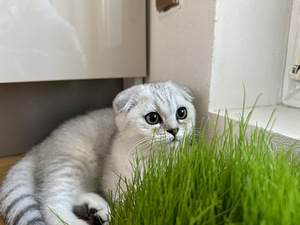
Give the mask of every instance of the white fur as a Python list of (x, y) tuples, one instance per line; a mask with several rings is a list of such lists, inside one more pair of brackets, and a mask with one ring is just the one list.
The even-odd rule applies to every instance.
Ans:
[[(15, 225), (26, 224), (31, 220), (35, 219), (36, 224), (41, 224), (57, 225), (61, 223), (54, 212), (71, 225), (86, 225), (87, 223), (77, 218), (73, 212), (74, 205), (87, 205), (89, 209), (94, 208), (98, 210), (97, 214), (105, 221), (109, 220), (109, 206), (101, 196), (101, 188), (98, 179), (100, 175), (103, 188), (108, 196), (110, 189), (114, 194), (119, 177), (116, 173), (130, 180), (133, 172), (129, 162), (134, 161), (137, 148), (145, 157), (149, 156), (153, 137), (159, 142), (165, 139), (170, 143), (175, 143), (183, 138), (186, 132), (191, 133), (195, 122), (195, 110), (192, 103), (193, 95), (189, 89), (170, 82), (157, 83), (135, 86), (120, 93), (113, 102), (114, 109), (101, 109), (68, 121), (56, 130), (44, 141), (33, 149), (17, 164), (10, 170), (0, 190), (0, 213), (7, 218), (7, 223)], [(145, 116), (151, 112), (157, 112), (163, 121), (155, 125), (148, 124), (145, 120)], [(181, 107), (186, 107), (188, 114), (187, 118), (183, 120), (176, 119), (176, 110)], [(176, 138), (166, 130), (179, 128)], [(25, 214), (24, 209), (29, 209)]]

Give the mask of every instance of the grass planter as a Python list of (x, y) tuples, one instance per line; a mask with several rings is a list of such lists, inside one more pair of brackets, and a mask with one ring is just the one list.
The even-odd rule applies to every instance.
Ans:
[[(208, 129), (205, 124), (201, 124), (201, 132), (186, 139), (175, 152), (174, 148), (167, 156), (163, 150), (140, 167), (136, 166), (134, 180), (128, 184), (126, 180), (127, 190), (126, 194), (119, 190), (122, 195), (112, 211), (112, 225), (132, 225), (136, 224), (143, 225), (188, 224), (277, 224), (300, 224), (300, 192), (299, 188), (300, 174), (300, 168), (298, 160), (293, 157), (290, 151), (285, 151), (281, 149), (276, 149), (272, 146), (270, 133), (266, 130), (255, 128), (249, 136), (246, 132), (251, 113), (244, 119), (243, 111), (239, 123), (235, 124), (225, 116), (225, 127), (222, 133), (215, 131), (208, 147), (206, 134)], [(234, 135), (233, 126), (239, 126), (239, 133)]]

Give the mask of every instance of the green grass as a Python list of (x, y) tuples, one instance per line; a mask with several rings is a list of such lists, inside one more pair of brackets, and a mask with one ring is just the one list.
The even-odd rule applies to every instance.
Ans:
[[(172, 151), (168, 156), (163, 151), (156, 156), (152, 158), (141, 167), (135, 167), (135, 177), (132, 183), (127, 185), (127, 191), (115, 205), (112, 215), (111, 224), (116, 225), (148, 225), (199, 224), (203, 225), (226, 224), (268, 224), (277, 225), (300, 224), (300, 166), (297, 158), (292, 156), (291, 151), (273, 147), (270, 132), (257, 128), (253, 129), (250, 135), (246, 132), (251, 113), (245, 118), (243, 110), (239, 121), (236, 125), (225, 116), (225, 128), (221, 133), (213, 126), (213, 135), (208, 145), (208, 123), (202, 122), (199, 133), (187, 138), (176, 151)], [(234, 126), (238, 126), (239, 130), (238, 134), (234, 134)]]

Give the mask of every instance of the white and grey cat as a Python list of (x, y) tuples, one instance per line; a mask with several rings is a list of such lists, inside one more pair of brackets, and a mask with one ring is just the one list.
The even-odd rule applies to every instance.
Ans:
[(57, 225), (63, 224), (53, 212), (70, 225), (88, 225), (75, 215), (76, 207), (86, 206), (88, 214), (94, 216), (98, 215), (104, 223), (108, 223), (110, 209), (103, 196), (99, 182), (98, 176), (107, 195), (110, 190), (114, 193), (119, 177), (115, 173), (128, 179), (132, 178), (132, 168), (129, 162), (135, 159), (136, 149), (141, 149), (145, 157), (149, 156), (152, 141), (154, 137), (157, 141), (165, 140), (169, 144), (176, 144), (179, 140), (183, 139), (186, 132), (191, 132), (195, 123), (195, 109), (192, 103), (193, 95), (189, 89), (171, 82), (170, 81), (135, 86), (119, 93), (113, 101), (113, 109), (109, 108), (93, 111), (85, 115), (79, 116), (66, 122), (53, 132), (48, 138), (28, 152), (24, 158), (10, 169), (0, 189), (0, 210), (1, 214), (9, 225)]

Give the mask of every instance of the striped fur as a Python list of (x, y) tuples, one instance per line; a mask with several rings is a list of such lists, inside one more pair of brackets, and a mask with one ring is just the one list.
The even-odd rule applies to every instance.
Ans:
[[(135, 86), (120, 93), (113, 102), (114, 109), (100, 109), (70, 120), (63, 124), (41, 143), (28, 152), (24, 158), (10, 169), (0, 189), (0, 214), (6, 218), (7, 225), (58, 225), (62, 224), (59, 217), (70, 225), (87, 225), (87, 223), (77, 217), (72, 210), (82, 213), (81, 209), (86, 209), (87, 213), (83, 213), (95, 218), (100, 217), (104, 224), (108, 224), (110, 208), (102, 196), (111, 192), (115, 193), (116, 184), (121, 176), (130, 180), (132, 172), (130, 162), (134, 161), (137, 148), (146, 158), (150, 153), (153, 137), (158, 143), (163, 139), (167, 139), (170, 144), (177, 144), (179, 140), (183, 138), (186, 132), (191, 132), (195, 122), (195, 111), (192, 101), (193, 97), (189, 89), (170, 82), (157, 83)], [(151, 125), (145, 121), (145, 116), (152, 112), (158, 113), (162, 120), (155, 125)], [(185, 107), (188, 113), (186, 118), (181, 120), (175, 117), (179, 107)], [(99, 183), (99, 175), (101, 180), (102, 188)], [(165, 132), (171, 129), (173, 132)]]
[(40, 211), (40, 207), (35, 195), (34, 190), (34, 180), (33, 175), (31, 172), (33, 167), (33, 163), (29, 156), (27, 156), (11, 169), (7, 175), (3, 183), (1, 190), (0, 205), (0, 209), (2, 216), (5, 216), (7, 220), (7, 224), (22, 224), (22, 221), (27, 221), (26, 225), (27, 224), (38, 224), (42, 225), (46, 224), (43, 219), (42, 215)]

